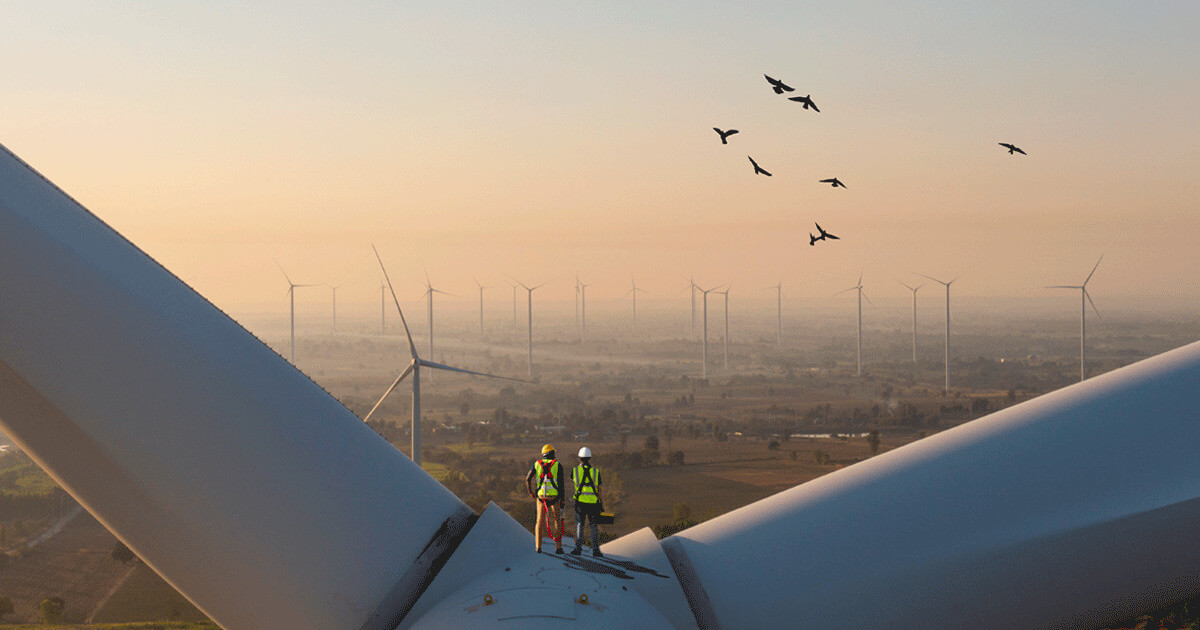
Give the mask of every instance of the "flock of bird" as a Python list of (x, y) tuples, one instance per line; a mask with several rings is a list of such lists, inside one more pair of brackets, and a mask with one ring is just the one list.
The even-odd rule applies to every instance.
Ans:
[[(765, 79), (777, 95), (796, 90), (782, 81), (763, 74)], [(838, 237), (821, 228), (820, 224), (814, 223), (820, 236), (815, 236), (810, 232), (810, 246), (815, 246), (818, 241), (835, 240), (840, 240)], [(811, 94), (807, 95), (788, 97), (790, 101), (801, 103), (806, 111), (810, 109), (819, 114), (819, 109), (811, 98)], [(712, 128), (718, 134), (723, 145), (729, 145), (728, 138), (739, 133), (739, 129), (730, 129), (724, 130), (717, 127)], [(771, 177), (772, 173), (761, 167), (750, 155), (746, 156), (754, 168), (754, 174)], [(817, 182), (830, 184), (834, 188), (847, 188), (845, 184), (836, 177), (823, 179)], [(1002, 142), (998, 144), (1007, 149), (1009, 154), (1019, 153), (1023, 155), (1027, 155), (1024, 151), (1012, 144)]]

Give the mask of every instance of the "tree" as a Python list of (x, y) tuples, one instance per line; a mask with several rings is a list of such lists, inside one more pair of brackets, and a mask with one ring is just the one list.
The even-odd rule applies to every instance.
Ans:
[(7, 597), (0, 597), (0, 620), (6, 615), (14, 612), (15, 608), (11, 598)]
[(40, 620), (45, 624), (56, 624), (62, 622), (65, 605), (65, 601), (61, 597), (55, 596), (51, 596), (41, 601), (38, 606)]
[(659, 438), (655, 435), (652, 434), (647, 436), (644, 442), (644, 456), (646, 460), (651, 463), (656, 463), (659, 458)]
[(877, 455), (880, 448), (880, 438), (878, 430), (873, 430), (868, 433), (867, 442), (872, 455)]
[(673, 451), (668, 454), (668, 459), (667, 461), (669, 465), (683, 465), (685, 462), (685, 456), (683, 450)]
[(470, 411), (471, 407), (470, 402), (466, 400), (463, 400), (459, 407), (460, 414), (464, 417), (468, 415)]

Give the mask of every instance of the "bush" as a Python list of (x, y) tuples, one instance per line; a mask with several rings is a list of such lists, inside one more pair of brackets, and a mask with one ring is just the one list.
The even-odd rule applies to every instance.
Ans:
[(7, 597), (0, 597), (0, 620), (6, 615), (14, 612), (15, 608), (11, 598)]
[(61, 597), (53, 596), (42, 600), (38, 606), (40, 620), (45, 624), (57, 624), (63, 621), (65, 602)]
[(773, 439), (768, 442), (768, 450), (778, 451), (780, 448), (780, 441)]
[(685, 456), (683, 450), (673, 451), (668, 454), (668, 464), (673, 465), (683, 465), (685, 462)]

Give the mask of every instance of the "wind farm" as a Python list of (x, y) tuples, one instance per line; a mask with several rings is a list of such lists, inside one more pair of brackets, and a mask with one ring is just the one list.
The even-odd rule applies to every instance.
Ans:
[[(1200, 623), (1200, 546), (1181, 533), (1200, 527), (1190, 452), (1200, 369), (1196, 173), (1197, 41), (1190, 6), (1086, 4), (966, 7), (755, 6), (730, 20), (728, 8), (578, 5), (225, 8), (173, 5), (68, 10), (13, 4), (0, 139), (0, 566), (0, 616), (14, 624), (375, 630), (516, 625), (582, 627), (1039, 627), (1182, 630)], [(520, 483), (547, 444), (569, 473), (585, 446), (603, 475), (605, 511), (616, 515), (590, 542), (604, 557), (537, 554), (529, 546), (539, 508)], [(1112, 88), (1139, 96), (1137, 116), (1113, 104)], [(710, 331), (710, 296), (722, 307)]]

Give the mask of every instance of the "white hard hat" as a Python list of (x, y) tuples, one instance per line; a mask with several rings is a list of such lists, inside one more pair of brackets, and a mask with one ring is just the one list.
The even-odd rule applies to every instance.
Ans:
[(582, 447), (578, 453), (578, 457), (583, 458), (588, 458), (592, 457), (592, 453), (588, 447)]

